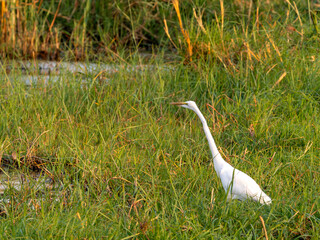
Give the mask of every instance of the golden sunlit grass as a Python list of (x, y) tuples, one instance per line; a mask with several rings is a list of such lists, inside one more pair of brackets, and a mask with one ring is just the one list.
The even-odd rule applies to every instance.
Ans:
[[(278, 41), (279, 34), (287, 37), (287, 41), (294, 41), (300, 37), (300, 42), (307, 41), (303, 17), (295, 1), (286, 0), (283, 4), (276, 1), (268, 1), (264, 3), (255, 4), (251, 1), (233, 1), (227, 2), (222, 0), (216, 1), (199, 6), (186, 4), (181, 5), (180, 0), (173, 0), (166, 3), (155, 1), (147, 2), (140, 0), (127, 7), (125, 0), (118, 0), (113, 4), (105, 3), (99, 8), (89, 1), (81, 2), (71, 5), (63, 1), (56, 1), (51, 5), (43, 1), (34, 0), (27, 2), (16, 0), (14, 1), (1, 1), (1, 16), (0, 20), (1, 36), (1, 46), (0, 50), (3, 56), (33, 58), (59, 59), (62, 52), (71, 51), (67, 54), (63, 54), (75, 59), (85, 59), (88, 53), (95, 52), (116, 56), (122, 44), (144, 45), (146, 43), (159, 41), (165, 35), (184, 58), (185, 63), (193, 63), (200, 59), (208, 60), (216, 59), (228, 70), (235, 73), (239, 71), (239, 62), (250, 61), (252, 68), (258, 62), (266, 63), (276, 55), (281, 59), (281, 48), (285, 40)], [(317, 6), (313, 4), (308, 6), (308, 14), (314, 30), (318, 32), (317, 16), (315, 13)], [(275, 9), (279, 5), (284, 22), (279, 22)], [(107, 23), (108, 27), (98, 24), (103, 19), (110, 19)], [(155, 11), (162, 9), (165, 15), (162, 19)], [(238, 22), (232, 27), (231, 22)], [(112, 28), (109, 24), (116, 24)]]
[(57, 28), (53, 28), (54, 20), (52, 21), (48, 31), (46, 32), (42, 30), (47, 24), (48, 19), (43, 19), (43, 22), (39, 22), (38, 16), (41, 6), (37, 0), (33, 0), (30, 2), (22, 2), (18, 0), (13, 1), (2, 1), (1, 12), (1, 48), (0, 50), (3, 56), (15, 57), (19, 56), (23, 58), (36, 58), (42, 55), (45, 56), (50, 55), (50, 58), (56, 58), (59, 54), (60, 39), (61, 35)]
[[(174, 46), (179, 49), (181, 53), (185, 53), (185, 57), (188, 63), (198, 59), (216, 59), (231, 73), (236, 74), (242, 66), (238, 63), (248, 62), (247, 67), (252, 68), (257, 64), (267, 65), (277, 57), (283, 62), (282, 52), (295, 51), (294, 49), (283, 48), (283, 45), (287, 45), (287, 42), (300, 38), (301, 43), (304, 39), (304, 34), (303, 25), (299, 11), (295, 2), (291, 2), (287, 0), (287, 8), (282, 10), (286, 13), (284, 26), (275, 17), (273, 21), (272, 13), (265, 14), (259, 5), (254, 9), (253, 4), (247, 4), (248, 8), (244, 7), (243, 3), (240, 4), (242, 11), (249, 10), (248, 18), (244, 17), (244, 21), (251, 21), (252, 29), (250, 34), (248, 26), (242, 25), (236, 28), (230, 29), (229, 25), (225, 27), (225, 12), (224, 1), (220, 0), (220, 5), (219, 14), (217, 14), (217, 8), (214, 12), (215, 20), (207, 24), (202, 21), (205, 8), (193, 9), (192, 19), (188, 19), (186, 24), (187, 28), (183, 28), (183, 22), (179, 7), (179, 0), (173, 0), (172, 4), (177, 16), (182, 38), (173, 40), (168, 31), (175, 26), (168, 26), (167, 21), (164, 19), (165, 31), (168, 37)], [(268, 67), (270, 71), (274, 67), (273, 65)], [(280, 35), (286, 36), (288, 38), (281, 38)], [(296, 28), (291, 26), (296, 24)], [(260, 19), (262, 15), (264, 19)], [(268, 21), (263, 20), (268, 18)]]

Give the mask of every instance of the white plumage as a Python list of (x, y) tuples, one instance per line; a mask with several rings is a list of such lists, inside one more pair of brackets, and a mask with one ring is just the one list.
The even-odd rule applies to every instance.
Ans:
[(243, 200), (249, 198), (262, 204), (271, 204), (272, 201), (270, 197), (265, 194), (261, 189), (259, 185), (249, 176), (241, 171), (233, 167), (224, 160), (218, 150), (214, 140), (211, 134), (206, 121), (204, 117), (197, 106), (195, 102), (191, 101), (184, 102), (176, 102), (170, 104), (176, 105), (190, 109), (194, 111), (198, 116), (203, 124), (203, 128), (209, 144), (209, 146), (213, 156), (214, 167), (216, 172), (218, 176), (221, 180), (223, 187), (226, 193), (228, 193), (228, 199), (238, 199)]

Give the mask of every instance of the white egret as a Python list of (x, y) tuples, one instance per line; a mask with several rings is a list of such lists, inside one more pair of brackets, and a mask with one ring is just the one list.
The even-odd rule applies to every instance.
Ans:
[(233, 167), (224, 160), (218, 150), (214, 140), (211, 134), (206, 121), (204, 117), (197, 106), (195, 102), (191, 101), (184, 102), (174, 102), (170, 104), (176, 105), (193, 110), (197, 114), (200, 119), (202, 123), (205, 134), (208, 141), (211, 152), (213, 157), (214, 167), (216, 172), (222, 183), (224, 189), (227, 194), (227, 199), (236, 199), (243, 200), (249, 198), (262, 204), (271, 204), (271, 198), (264, 193), (256, 182), (249, 176), (241, 171)]

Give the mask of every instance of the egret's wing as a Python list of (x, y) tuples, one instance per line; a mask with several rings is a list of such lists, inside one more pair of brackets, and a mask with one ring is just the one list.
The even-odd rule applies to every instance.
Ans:
[(236, 171), (238, 171), (236, 175), (235, 176), (235, 181), (234, 188), (232, 194), (234, 194), (236, 198), (241, 199), (245, 199), (249, 197), (255, 201), (259, 202), (262, 204), (271, 204), (272, 201), (270, 197), (263, 192), (260, 187), (251, 177), (244, 173), (238, 170)]
[(251, 177), (244, 173), (230, 166), (231, 167), (226, 167), (221, 170), (219, 175), (221, 179), (222, 184), (229, 198), (244, 200), (249, 197), (258, 202), (262, 203), (271, 204), (271, 198), (266, 195), (261, 189), (260, 187)]
[(244, 198), (251, 197), (255, 197), (260, 196), (262, 191), (260, 187), (251, 177), (244, 173), (238, 170), (237, 169), (234, 178), (233, 190), (232, 193), (238, 195), (239, 195)]
[(220, 175), (222, 183), (223, 186), (226, 192), (232, 193), (233, 198), (242, 199), (246, 199), (249, 195), (249, 197), (260, 196), (262, 191), (259, 186), (251, 177), (244, 173), (232, 167), (233, 168), (225, 168), (221, 170)]

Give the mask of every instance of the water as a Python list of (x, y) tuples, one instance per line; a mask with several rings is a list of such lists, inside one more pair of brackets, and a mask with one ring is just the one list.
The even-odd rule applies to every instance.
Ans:
[[(105, 73), (109, 74), (116, 73), (120, 70), (124, 70), (130, 72), (136, 71), (153, 70), (169, 71), (174, 69), (170, 65), (166, 65), (158, 66), (150, 64), (151, 65), (120, 65), (100, 63), (100, 64), (95, 63), (73, 62), (66, 62), (44, 61), (16, 61), (14, 62), (8, 62), (6, 65), (6, 71), (10, 80), (13, 80), (12, 72), (19, 71), (23, 73), (13, 77), (15, 81), (23, 82), (27, 85), (30, 85), (40, 83), (48, 84), (50, 82), (58, 82), (64, 79), (60, 76), (64, 73), (81, 74), (85, 76), (89, 74), (93, 76), (97, 76), (98, 74)], [(104, 79), (107, 83), (110, 79)]]
[[(2, 195), (7, 191), (12, 191), (10, 190), (19, 191), (26, 189), (33, 189), (33, 191), (53, 189), (55, 187), (52, 180), (46, 176), (42, 175), (38, 173), (33, 173), (26, 175), (21, 173), (15, 172), (5, 172), (3, 170), (1, 174), (0, 172), (0, 195)], [(0, 203), (8, 203), (10, 200), (10, 198), (2, 197), (0, 197)]]

